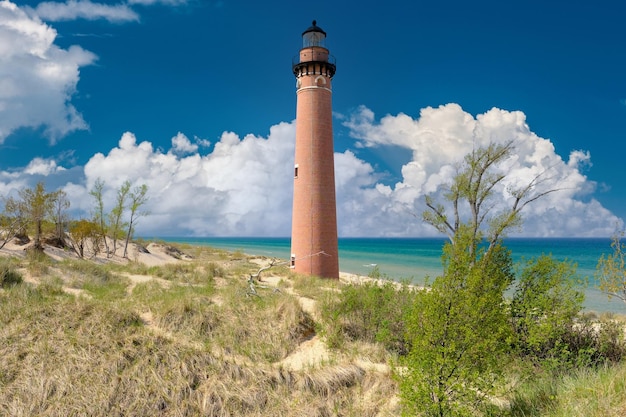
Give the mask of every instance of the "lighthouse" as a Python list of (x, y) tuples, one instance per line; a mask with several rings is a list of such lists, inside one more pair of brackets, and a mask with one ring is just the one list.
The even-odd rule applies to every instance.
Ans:
[(312, 26), (302, 33), (303, 45), (292, 68), (296, 79), (296, 132), (291, 247), (291, 268), (298, 273), (329, 278), (339, 278), (339, 272), (336, 209), (332, 115), (332, 96), (331, 81), (335, 73), (336, 66), (325, 45), (326, 34), (313, 20)]

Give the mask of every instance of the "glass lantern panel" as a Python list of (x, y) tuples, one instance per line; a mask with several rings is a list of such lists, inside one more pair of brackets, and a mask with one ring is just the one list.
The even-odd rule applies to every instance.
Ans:
[(305, 47), (318, 46), (324, 47), (324, 42), (325, 36), (323, 33), (312, 31), (313, 32), (308, 32), (303, 35), (303, 46)]

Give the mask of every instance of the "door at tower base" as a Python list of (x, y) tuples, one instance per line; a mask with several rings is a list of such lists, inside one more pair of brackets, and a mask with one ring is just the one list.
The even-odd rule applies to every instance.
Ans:
[(326, 33), (313, 20), (313, 25), (302, 33), (303, 46), (299, 54), (299, 62), (294, 64), (292, 69), (296, 79), (296, 135), (294, 169), (294, 187), (292, 221), (291, 258), (290, 265), (296, 273), (329, 278), (339, 278), (339, 272), (335, 188), (332, 113), (332, 89), (331, 82), (336, 70), (334, 62), (325, 46)]

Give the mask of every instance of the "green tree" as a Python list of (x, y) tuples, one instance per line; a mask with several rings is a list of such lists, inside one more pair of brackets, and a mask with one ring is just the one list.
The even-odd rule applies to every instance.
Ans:
[(508, 188), (511, 205), (494, 212), (493, 192), (507, 177), (501, 165), (514, 152), (513, 142), (502, 145), (494, 144), (473, 150), (464, 159), (444, 196), (444, 203), (437, 203), (428, 195), (422, 219), (449, 237), (442, 256), (444, 271), (422, 295), (409, 319), (407, 335), (411, 349), (403, 362), (406, 368), (400, 383), (400, 390), (407, 415), (413, 415), (421, 410), (428, 416), (456, 416), (471, 415), (495, 390), (500, 376), (511, 329), (504, 303), (504, 293), (513, 281), (511, 254), (502, 246), (502, 240), (510, 230), (522, 225), (521, 212), (524, 207), (541, 197), (556, 190), (542, 188), (543, 176), (538, 175), (522, 188)]
[(405, 407), (405, 415), (416, 415), (422, 412), (428, 416), (471, 416), (496, 390), (502, 377), (510, 333), (503, 295), (513, 278), (512, 263), (509, 252), (499, 244), (490, 247), (490, 257), (486, 256), (484, 247), (478, 247), (472, 255), (471, 247), (474, 243), (469, 235), (459, 232), (455, 237), (455, 244), (447, 243), (444, 247), (443, 256), (445, 273), (434, 280), (428, 291), (424, 291), (409, 315), (407, 322), (408, 343), (412, 348), (402, 362), (407, 367), (400, 381), (400, 391)]
[(105, 246), (107, 257), (110, 252), (107, 240), (107, 234), (108, 228), (104, 208), (103, 193), (104, 185), (105, 185), (104, 181), (99, 178), (95, 182), (94, 186), (90, 192), (90, 195), (94, 197), (95, 201), (94, 219), (94, 223), (98, 225), (98, 231)]
[(124, 234), (124, 230), (126, 223), (122, 220), (125, 208), (126, 208), (126, 202), (131, 185), (130, 181), (126, 180), (120, 187), (117, 192), (116, 199), (116, 203), (109, 215), (110, 234), (112, 239), (112, 243), (113, 249), (112, 254), (115, 254), (117, 247), (117, 243), (118, 239), (122, 238)]
[(8, 215), (5, 207), (5, 214), (0, 215), (0, 250), (16, 235), (20, 222), (20, 218), (15, 218)]
[(91, 242), (93, 252), (96, 253), (101, 239), (101, 237), (99, 225), (92, 221), (82, 219), (77, 221), (72, 222), (69, 227), (69, 233), (72, 243), (72, 248), (80, 258), (83, 258), (85, 254), (85, 250)]
[(16, 204), (17, 211), (21, 211), (32, 226), (34, 230), (34, 237), (33, 250), (38, 251), (43, 251), (43, 246), (41, 242), (42, 228), (42, 224), (47, 217), (52, 217), (54, 206), (60, 192), (56, 192), (46, 193), (44, 183), (39, 181), (34, 188), (26, 188), (18, 191), (19, 199)]
[(5, 213), (3, 223), (5, 225), (4, 229), (6, 233), (5, 240), (6, 238), (5, 245), (11, 237), (27, 238), (28, 221), (24, 205), (21, 201), (13, 197), (9, 197), (5, 202)]
[(149, 200), (147, 195), (148, 189), (147, 185), (143, 184), (142, 185), (135, 187), (129, 195), (130, 205), (129, 204), (130, 216), (123, 255), (125, 259), (127, 256), (127, 250), (129, 241), (133, 234), (135, 225), (139, 217), (149, 214), (138, 210)]
[[(544, 196), (558, 190), (550, 188), (539, 191), (539, 187), (545, 179), (543, 174), (536, 175), (527, 185), (517, 188), (507, 188), (511, 198), (510, 206), (494, 213), (492, 197), (494, 190), (507, 177), (505, 172), (498, 166), (512, 155), (514, 148), (512, 141), (505, 144), (491, 144), (484, 148), (476, 149), (466, 156), (445, 195), (445, 199), (453, 212), (449, 215), (443, 203), (436, 203), (430, 195), (426, 197), (427, 210), (423, 212), (422, 219), (442, 233), (447, 235), (453, 245), (463, 229), (463, 236), (469, 233), (470, 239), (468, 249), (471, 263), (476, 260), (476, 251), (479, 244), (486, 240), (489, 246), (486, 253), (490, 252), (492, 246), (496, 245), (511, 229), (521, 227), (522, 222), (521, 213), (525, 206)], [(462, 219), (462, 211), (463, 201), (467, 204), (470, 218)]]
[(598, 282), (598, 286), (601, 291), (608, 295), (609, 299), (615, 297), (626, 303), (626, 277), (625, 252), (626, 246), (620, 241), (624, 233), (620, 232), (615, 234), (612, 240), (611, 246), (613, 250), (613, 254), (603, 255), (599, 260), (596, 269), (595, 277)]
[(70, 206), (70, 202), (65, 191), (59, 190), (57, 193), (56, 199), (54, 200), (53, 211), (53, 215), (55, 226), (55, 233), (56, 237), (61, 245), (65, 246), (65, 232), (66, 228), (69, 218), (67, 211)]

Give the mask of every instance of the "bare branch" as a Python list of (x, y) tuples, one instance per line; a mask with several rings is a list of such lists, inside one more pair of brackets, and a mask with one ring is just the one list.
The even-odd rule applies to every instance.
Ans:
[[(260, 278), (261, 273), (270, 269), (275, 266), (284, 265), (288, 263), (284, 261), (279, 262), (278, 260), (274, 258), (270, 262), (267, 266), (261, 267), (256, 274), (250, 274), (248, 280), (247, 278), (248, 288), (246, 291), (246, 296), (248, 297), (253, 296), (260, 297), (256, 288), (269, 289), (270, 287), (262, 285), (258, 285), (257, 282), (262, 282), (261, 277)], [(274, 288), (272, 292), (280, 292), (279, 288)]]

